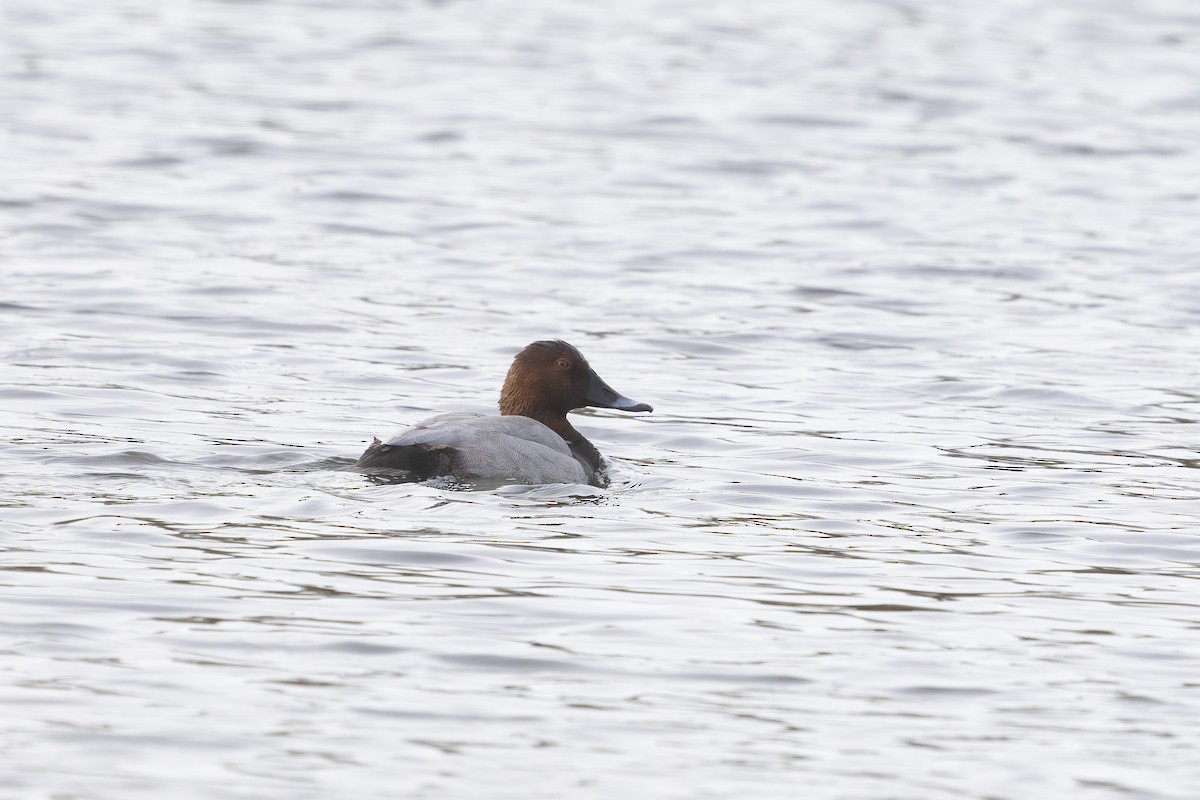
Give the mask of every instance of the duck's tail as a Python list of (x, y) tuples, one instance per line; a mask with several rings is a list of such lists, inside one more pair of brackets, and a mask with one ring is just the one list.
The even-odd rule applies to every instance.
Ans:
[(388, 445), (376, 438), (356, 462), (356, 469), (373, 474), (382, 474), (387, 476), (415, 482), (452, 474), (454, 449), (444, 445), (415, 444), (407, 445)]

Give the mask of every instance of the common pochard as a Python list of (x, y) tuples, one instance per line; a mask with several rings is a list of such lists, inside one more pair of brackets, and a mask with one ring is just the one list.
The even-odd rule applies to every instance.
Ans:
[(591, 406), (634, 412), (651, 412), (652, 407), (623, 396), (607, 386), (573, 345), (558, 340), (533, 342), (516, 355), (506, 377), (499, 401), (500, 417), (460, 411), (431, 417), (383, 442), (376, 438), (359, 459), (356, 467), (372, 474), (383, 474), (413, 481), (445, 476), (469, 482), (529, 484), (572, 483), (603, 485), (607, 480), (601, 456), (595, 446), (572, 426), (565, 415), (571, 410)]

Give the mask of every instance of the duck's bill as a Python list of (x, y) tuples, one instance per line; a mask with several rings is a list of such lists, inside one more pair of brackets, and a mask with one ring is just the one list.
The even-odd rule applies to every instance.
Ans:
[(584, 399), (587, 406), (609, 408), (630, 412), (652, 412), (653, 408), (648, 404), (640, 403), (620, 394), (607, 385), (593, 370), (591, 374), (590, 386)]

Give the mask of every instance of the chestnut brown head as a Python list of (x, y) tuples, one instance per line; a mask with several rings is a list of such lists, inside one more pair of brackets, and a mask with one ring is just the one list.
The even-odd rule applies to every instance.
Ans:
[(571, 410), (589, 406), (609, 408), (632, 412), (648, 412), (653, 410), (651, 406), (624, 397), (607, 385), (591, 368), (587, 361), (575, 347), (561, 340), (533, 342), (517, 354), (507, 374), (500, 400), (500, 412), (505, 415), (520, 415), (543, 419), (548, 416), (564, 417)]

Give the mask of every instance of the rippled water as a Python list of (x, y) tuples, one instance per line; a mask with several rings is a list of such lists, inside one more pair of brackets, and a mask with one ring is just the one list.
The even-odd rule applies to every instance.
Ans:
[[(518, 2), (45, 2), (10, 0), (3, 5), (0, 362), (0, 693), (0, 797), (29, 798), (855, 798), (1016, 800), (1197, 797), (1200, 789), (1198, 532), (1200, 13), (1185, 0), (684, 3), (673, 0)], [(369, 439), (439, 411), (492, 409), (509, 359), (529, 340), (569, 339), (616, 389), (656, 407), (652, 415), (582, 412), (576, 423), (614, 463), (612, 487), (546, 486), (466, 492), (421, 485), (377, 485), (347, 469)]]

